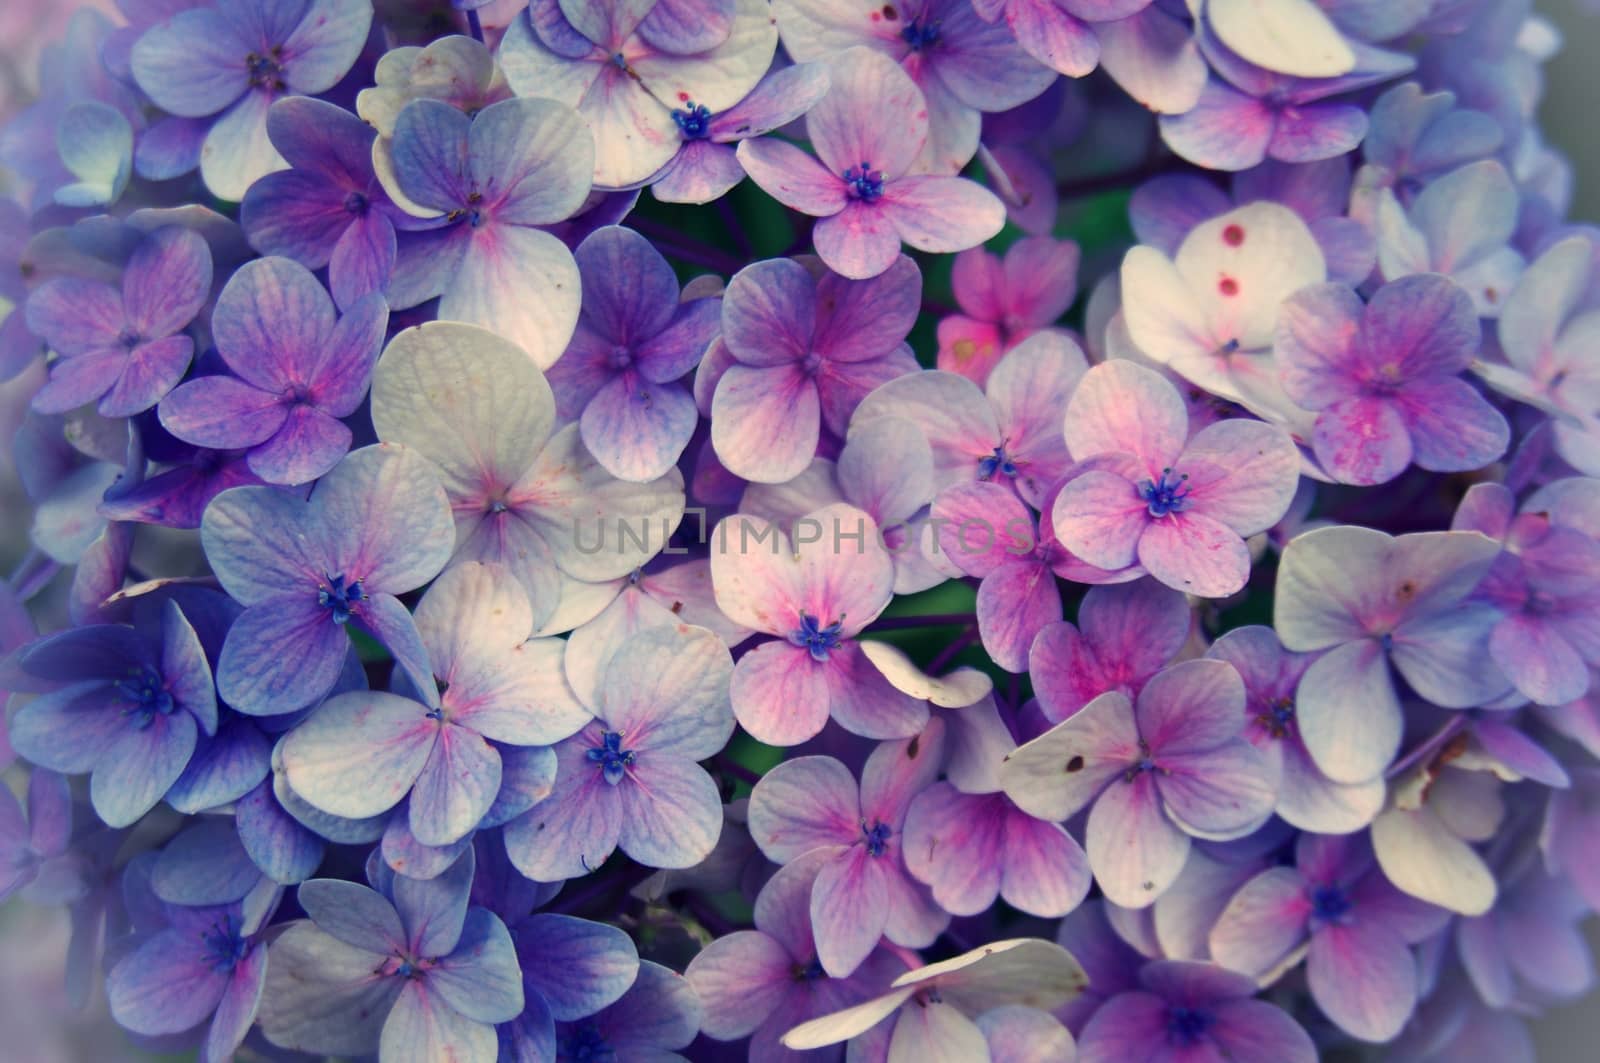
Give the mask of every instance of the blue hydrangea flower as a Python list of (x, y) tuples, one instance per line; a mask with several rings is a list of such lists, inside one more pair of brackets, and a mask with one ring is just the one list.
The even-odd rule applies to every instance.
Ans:
[(99, 624), (73, 629), (38, 642), (25, 651), (21, 663), (26, 673), (57, 685), (24, 706), (12, 721), (10, 738), (17, 751), (32, 762), (69, 774), (91, 773), (91, 797), (96, 813), (109, 825), (119, 827), (134, 823), (159, 802), (187, 766), (200, 734), (216, 732), (217, 704), (210, 668), (194, 630), (177, 605), (168, 602), (157, 625), (139, 628)]

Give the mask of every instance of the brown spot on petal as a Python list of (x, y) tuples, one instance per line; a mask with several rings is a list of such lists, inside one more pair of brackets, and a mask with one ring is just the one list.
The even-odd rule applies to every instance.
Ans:
[(1074, 773), (1080, 771), (1084, 766), (1084, 758), (1080, 755), (1075, 755), (1066, 763), (1065, 770), (1068, 773)]
[(919, 755), (920, 747), (920, 735), (911, 739), (906, 749), (906, 754), (909, 759), (914, 759)]
[(881, 10), (883, 18), (889, 21), (894, 21), (898, 19), (898, 12), (892, 4), (885, 4)]

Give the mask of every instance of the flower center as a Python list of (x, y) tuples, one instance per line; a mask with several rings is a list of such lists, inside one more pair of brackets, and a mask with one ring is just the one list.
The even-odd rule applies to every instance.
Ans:
[(1170, 1041), (1179, 1046), (1191, 1046), (1200, 1041), (1215, 1022), (1215, 1016), (1210, 1012), (1202, 1009), (1183, 1006), (1174, 1006), (1168, 1009), (1167, 1018), (1167, 1029)]
[(867, 851), (870, 856), (878, 857), (884, 854), (888, 841), (893, 833), (892, 828), (876, 819), (869, 828), (864, 820), (861, 825)]
[(939, 42), (941, 37), (939, 20), (925, 22), (919, 19), (911, 21), (901, 29), (902, 39), (915, 51), (921, 51)]
[(1163, 468), (1159, 480), (1147, 480), (1139, 490), (1147, 504), (1149, 515), (1160, 518), (1189, 508), (1187, 474), (1174, 476), (1172, 468)]
[(214, 970), (222, 972), (232, 971), (248, 952), (248, 941), (238, 933), (239, 928), (232, 917), (226, 917), (222, 922), (215, 924), (201, 935), (207, 959)]
[(131, 328), (127, 328), (120, 333), (118, 339), (118, 343), (125, 349), (130, 351), (137, 347), (141, 342), (141, 338), (139, 334)]
[(1341, 887), (1330, 885), (1313, 887), (1310, 898), (1314, 920), (1324, 924), (1345, 922), (1353, 906), (1353, 902)]
[(129, 677), (116, 683), (117, 692), (130, 704), (123, 714), (132, 719), (136, 728), (141, 730), (147, 728), (157, 715), (165, 716), (173, 714), (177, 705), (170, 692), (165, 689), (161, 677), (153, 671), (147, 668), (133, 671)]
[(617, 370), (625, 369), (633, 363), (633, 355), (631, 349), (625, 345), (618, 344), (613, 346), (607, 357), (607, 362), (610, 368)]
[(709, 136), (709, 127), (712, 115), (707, 107), (687, 101), (685, 109), (673, 110), (672, 116), (684, 140), (702, 139)]
[(882, 171), (874, 171), (869, 162), (862, 162), (859, 166), (848, 168), (843, 175), (849, 195), (864, 202), (874, 202), (883, 195), (885, 175)]
[(1268, 703), (1256, 717), (1256, 722), (1266, 730), (1272, 738), (1283, 738), (1292, 728), (1295, 710), (1293, 700), (1284, 695)]
[(590, 749), (586, 755), (590, 762), (599, 765), (603, 776), (607, 783), (614, 786), (621, 782), (628, 768), (634, 764), (637, 758), (636, 752), (622, 749), (623, 733), (608, 730), (602, 737), (602, 745)]
[(357, 579), (347, 584), (344, 574), (328, 576), (328, 582), (319, 589), (318, 598), (319, 604), (330, 610), (336, 623), (345, 625), (358, 610), (359, 603), (365, 601), (367, 597), (362, 589), (362, 580)]
[(615, 1050), (608, 1044), (595, 1025), (591, 1023), (586, 1023), (575, 1030), (565, 1039), (562, 1056), (573, 1063), (613, 1063), (617, 1058)]
[(251, 87), (280, 92), (286, 90), (286, 83), (283, 77), (282, 58), (282, 47), (274, 44), (265, 55), (252, 52), (245, 57), (249, 83)]
[(802, 965), (797, 963), (791, 967), (791, 977), (794, 982), (801, 983), (810, 983), (827, 976), (818, 959), (814, 957), (808, 964)]
[(1014, 461), (1007, 455), (1004, 444), (994, 448), (992, 455), (979, 458), (979, 471), (981, 480), (992, 480), (997, 474), (1002, 474), (1008, 477), (1015, 477), (1018, 473), (1018, 469)]
[(842, 626), (842, 619), (824, 627), (817, 618), (808, 613), (802, 614), (800, 627), (789, 634), (788, 640), (794, 645), (808, 650), (812, 658), (819, 662), (827, 661), (829, 652), (839, 645)]
[(360, 216), (366, 213), (369, 205), (369, 200), (363, 193), (356, 191), (351, 191), (346, 196), (343, 202), (343, 208), (347, 213)]

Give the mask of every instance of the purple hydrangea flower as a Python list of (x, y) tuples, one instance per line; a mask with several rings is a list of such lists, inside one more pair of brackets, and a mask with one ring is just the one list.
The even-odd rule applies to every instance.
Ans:
[(814, 458), (823, 427), (842, 437), (860, 400), (883, 382), (916, 372), (916, 363), (903, 345), (920, 309), (921, 273), (911, 260), (900, 255), (884, 271), (866, 280), (851, 280), (831, 272), (816, 278), (798, 262), (781, 258), (752, 264), (733, 277), (721, 305), (724, 348), (731, 361), (717, 380), (710, 409), (712, 442), (724, 466), (737, 475), (756, 482), (782, 483), (796, 477)]
[(972, 6), (979, 16), (990, 22), (997, 22), (1002, 16), (1021, 47), (1040, 62), (1063, 75), (1080, 79), (1092, 72), (1100, 60), (1102, 44), (1096, 33), (1101, 24), (1118, 22), (1136, 16), (1151, 4), (1151, 0), (973, 0)]
[(794, 745), (818, 735), (830, 717), (846, 730), (872, 738), (909, 737), (921, 731), (927, 719), (927, 703), (898, 692), (864, 654), (854, 637), (884, 610), (890, 599), (895, 565), (879, 543), (877, 526), (864, 512), (842, 504), (822, 508), (795, 523), (795, 537), (763, 519), (741, 514), (726, 519), (713, 530), (712, 577), (719, 608), (738, 624), (775, 637), (742, 655), (734, 671), (731, 691), (733, 711), (741, 726), (758, 740), (776, 745)]
[(939, 370), (910, 375), (883, 385), (861, 402), (852, 423), (863, 427), (882, 417), (909, 421), (921, 430), (933, 453), (935, 488), (941, 489), (975, 481), (991, 481), (1005, 486), (1037, 509), (1072, 465), (1060, 429), (1060, 415), (1088, 367), (1079, 345), (1063, 333), (1049, 331), (1031, 336), (999, 361), (981, 389), (965, 376)]
[(682, 145), (650, 180), (651, 193), (657, 201), (679, 203), (706, 203), (719, 199), (746, 177), (736, 153), (736, 145), (746, 139), (758, 137), (793, 122), (811, 109), (827, 92), (829, 81), (825, 63), (803, 63), (770, 72), (745, 98), (717, 114), (700, 102), (672, 111)]
[(885, 6), (854, 0), (776, 0), (773, 9), (786, 51), (797, 61), (829, 59), (854, 46), (863, 46), (898, 63), (926, 101), (927, 141), (915, 145), (913, 171), (940, 175), (958, 173), (977, 152), (982, 111), (1002, 111), (1037, 97), (1055, 80), (1054, 73), (1023, 51), (1007, 28), (980, 17), (970, 0), (901, 0)]
[(443, 875), (425, 882), (391, 874), (377, 877), (381, 890), (339, 879), (315, 879), (300, 885), (297, 899), (310, 918), (290, 923), (270, 946), (268, 971), (261, 1002), (260, 1025), (268, 1041), (283, 1048), (329, 1055), (381, 1054), (384, 1058), (416, 1063), (449, 1058), (492, 1058), (497, 1050), (494, 1024), (511, 1021), (523, 1010), (525, 1000), (513, 940), (500, 918), (485, 908), (468, 906), (475, 863), (469, 852)]
[(1503, 615), (1490, 634), (1488, 650), (1495, 663), (1522, 696), (1542, 705), (1563, 705), (1580, 699), (1590, 690), (1592, 665), (1600, 664), (1600, 641), (1596, 637), (1600, 615), (1600, 543), (1592, 537), (1593, 519), (1600, 511), (1600, 483), (1586, 478), (1568, 478), (1548, 484), (1532, 495), (1518, 514), (1514, 494), (1502, 484), (1477, 484), (1467, 493), (1452, 523), (1452, 529), (1481, 532), (1502, 543), (1504, 547), (1474, 596), (1495, 606)]
[(1146, 964), (1140, 975), (1140, 987), (1111, 997), (1096, 1012), (1078, 1038), (1078, 1063), (1122, 1063), (1133, 1058), (1155, 1063), (1186, 1063), (1191, 1059), (1220, 1058), (1243, 1063), (1313, 1063), (1319, 1057), (1311, 1039), (1287, 1012), (1272, 1004), (1252, 999), (1257, 987), (1252, 979), (1213, 965), (1191, 961), (1164, 960)]
[(252, 246), (264, 255), (289, 257), (309, 269), (328, 269), (329, 286), (337, 304), (346, 311), (362, 296), (386, 290), (397, 254), (396, 228), (416, 228), (419, 224), (391, 201), (377, 179), (372, 163), (375, 130), (342, 108), (309, 97), (292, 97), (273, 104), (266, 123), (273, 144), (292, 169), (272, 173), (253, 184), (240, 206), (240, 221)]
[(1306, 748), (1297, 719), (1297, 692), (1301, 679), (1315, 656), (1285, 650), (1271, 628), (1254, 625), (1230, 630), (1212, 644), (1206, 655), (1233, 664), (1244, 681), (1247, 696), (1245, 736), (1279, 772), (1280, 780), (1275, 811), (1280, 818), (1299, 829), (1329, 833), (1346, 833), (1367, 826), (1382, 808), (1386, 791), (1381, 777), (1355, 783), (1335, 783), (1322, 773)]
[(1020, 240), (1008, 249), (1003, 259), (979, 247), (962, 252), (953, 261), (951, 285), (961, 312), (942, 318), (938, 324), (938, 368), (969, 377), (981, 387), (998, 361), (1027, 337), (1054, 324), (1076, 300), (1080, 251), (1076, 242), (1037, 235)]
[(991, 193), (967, 179), (910, 172), (929, 138), (928, 104), (912, 79), (891, 58), (865, 48), (851, 48), (830, 62), (830, 90), (807, 115), (807, 130), (818, 157), (814, 159), (791, 144), (768, 138), (744, 141), (738, 148), (738, 159), (754, 181), (786, 206), (819, 218), (812, 233), (817, 253), (832, 270), (855, 280), (876, 276), (894, 265), (902, 242), (923, 251), (952, 252), (974, 247), (997, 234), (1005, 222), (1005, 205)]
[(834, 978), (821, 965), (811, 913), (811, 899), (818, 874), (831, 862), (827, 850), (812, 850), (783, 865), (763, 887), (754, 902), (753, 930), (732, 932), (714, 941), (691, 960), (685, 974), (703, 1004), (702, 1032), (713, 1040), (728, 1041), (750, 1037), (749, 1059), (755, 1063), (778, 1063), (786, 1052), (778, 1042), (784, 1033), (800, 1023), (861, 1002), (903, 971), (903, 962), (888, 949), (876, 947), (847, 978)]
[(285, 94), (316, 95), (333, 87), (353, 65), (366, 42), (373, 16), (370, 0), (241, 0), (182, 9), (145, 33), (132, 48), (131, 72), (138, 85), (159, 107), (180, 118), (218, 117), (204, 129), (199, 155), (201, 174), (210, 192), (221, 199), (238, 202), (255, 180), (285, 165), (267, 135), (267, 115), (272, 102)]
[(585, 446), (610, 474), (635, 483), (657, 480), (676, 464), (700, 419), (685, 381), (718, 333), (721, 304), (715, 297), (681, 301), (678, 282), (668, 262), (643, 237), (629, 229), (609, 225), (586, 237), (575, 253), (582, 284), (583, 306), (573, 339), (548, 372), (561, 420), (577, 420)]
[[(546, 380), (526, 354), (509, 341), (478, 327), (440, 321), (404, 331), (392, 340), (374, 374), (372, 416), (380, 439), (402, 443), (427, 459), (445, 486), (455, 523), (455, 561), (477, 560), (505, 565), (523, 585), (534, 608), (534, 629), (567, 630), (593, 615), (590, 611), (567, 623), (557, 607), (571, 602), (586, 584), (623, 578), (659, 551), (684, 514), (682, 476), (674, 469), (647, 485), (615, 480), (582, 445), (578, 424), (557, 428), (554, 397)], [(608, 600), (602, 597), (591, 607), (597, 613)]]
[(1370, 845), (1362, 835), (1332, 836), (1305, 834), (1297, 841), (1294, 867), (1269, 868), (1247, 882), (1227, 905), (1210, 934), (1211, 953), (1219, 964), (1255, 978), (1265, 978), (1291, 960), (1298, 949), (1307, 946), (1307, 977), (1317, 1006), (1345, 1032), (1364, 1041), (1385, 1042), (1395, 1038), (1412, 1015), (1422, 988), (1411, 946), (1437, 934), (1450, 917), (1444, 910), (1406, 896), (1389, 883), (1375, 864)]
[(411, 615), (394, 595), (415, 589), (436, 575), (450, 555), (449, 503), (425, 460), (399, 446), (384, 444), (354, 451), (319, 481), (310, 501), (270, 487), (240, 487), (220, 494), (207, 508), (201, 526), (202, 542), (221, 586), (246, 608), (228, 632), (217, 668), (219, 693), (238, 712), (260, 716), (292, 712), (316, 702), (333, 687), (348, 653), (347, 625), (353, 623), (386, 645), (432, 707), (439, 703), (425, 649)]
[(1272, 814), (1278, 780), (1265, 758), (1243, 738), (1245, 691), (1238, 673), (1223, 661), (1199, 660), (1173, 665), (1148, 681), (1134, 702), (1120, 692), (1103, 693), (1083, 709), (1007, 757), (999, 775), (1006, 794), (1025, 811), (1041, 819), (1061, 821), (1089, 806), (1085, 848), (1096, 879), (1109, 900), (1128, 908), (1148, 907), (1175, 882), (1188, 856), (1193, 835), (1235, 837), (1252, 832)]
[(219, 297), (211, 324), (219, 355), (232, 373), (197, 377), (176, 389), (160, 405), (161, 425), (178, 438), (199, 446), (222, 450), (247, 450), (247, 467), (265, 482), (292, 485), (308, 482), (328, 473), (348, 451), (353, 435), (339, 419), (352, 415), (365, 398), (372, 369), (381, 348), (389, 313), (381, 295), (371, 294), (354, 301), (341, 316), (324, 288), (306, 268), (288, 259), (273, 257), (250, 262), (236, 271)]
[(255, 1021), (268, 966), (268, 948), (260, 933), (276, 907), (275, 899), (270, 905), (190, 907), (168, 904), (161, 906), (168, 925), (145, 938), (110, 970), (105, 990), (113, 1017), (126, 1029), (147, 1036), (181, 1034), (207, 1022), (199, 1058), (206, 1060), (228, 1060), (241, 1045)]
[(577, 109), (595, 133), (594, 184), (608, 189), (642, 185), (674, 156), (681, 142), (679, 121), (694, 121), (703, 107), (711, 116), (729, 109), (747, 96), (769, 68), (777, 45), (777, 28), (766, 4), (758, 0), (537, 0), (508, 27), (498, 55), (510, 83), (519, 95), (554, 99)]
[(1383, 189), (1392, 189), (1403, 205), (1409, 205), (1419, 191), (1434, 179), (1465, 164), (1494, 155), (1502, 146), (1503, 132), (1488, 114), (1456, 105), (1455, 95), (1449, 91), (1425, 92), (1417, 82), (1407, 82), (1386, 91), (1370, 107), (1368, 133), (1362, 144), (1363, 164), (1356, 176), (1350, 204), (1351, 215), (1372, 226)]
[(1525, 259), (1512, 244), (1520, 198), (1513, 180), (1499, 161), (1487, 158), (1461, 167), (1429, 183), (1406, 208), (1391, 191), (1381, 194), (1376, 213), (1379, 270), (1386, 281), (1418, 273), (1441, 273), (1456, 281), (1469, 294), (1480, 317), (1496, 317), (1525, 267)]
[(31, 771), (28, 782), (26, 811), (8, 788), (0, 789), (0, 903), (19, 890), (25, 891), (53, 861), (67, 853), (72, 831), (72, 804), (69, 783), (65, 777), (37, 766)]
[(682, 1059), (675, 1050), (686, 1048), (699, 1031), (703, 1006), (685, 976), (654, 962), (640, 961), (636, 979), (621, 998), (590, 1016), (556, 1026), (556, 1063), (586, 1063), (598, 1059), (613, 1059), (618, 1063), (646, 1063)]
[(1493, 540), (1473, 532), (1425, 532), (1395, 537), (1363, 527), (1341, 526), (1309, 531), (1288, 543), (1278, 570), (1275, 600), (1275, 628), (1285, 648), (1302, 652), (1327, 651), (1311, 664), (1298, 684), (1295, 715), (1300, 734), (1317, 767), (1333, 781), (1356, 784), (1380, 776), (1399, 749), (1404, 715), (1390, 670), (1397, 669), (1417, 694), (1448, 709), (1476, 707), (1503, 695), (1510, 687), (1487, 651), (1488, 636), (1500, 614), (1493, 606), (1466, 600), (1488, 571), (1499, 549)]
[(157, 804), (181, 775), (195, 750), (199, 733), (213, 734), (217, 726), (217, 705), (211, 670), (193, 627), (176, 604), (168, 602), (157, 623), (141, 628), (99, 624), (71, 629), (31, 645), (19, 661), (25, 673), (58, 686), (24, 705), (10, 723), (10, 740), (19, 754), (42, 767), (69, 774), (92, 773), (90, 795), (96, 812), (106, 824), (119, 828), (132, 824)]
[[(991, 699), (949, 715), (960, 719), (948, 741), (951, 748), (964, 741), (970, 746), (966, 751), (950, 750), (948, 758), (965, 755), (977, 770), (959, 773), (946, 764), (946, 779), (932, 783), (911, 798), (902, 829), (902, 854), (909, 873), (929, 887), (938, 905), (955, 916), (976, 915), (991, 908), (998, 897), (1021, 911), (1044, 918), (1058, 918), (1079, 907), (1092, 884), (1088, 861), (1079, 842), (1058, 823), (1039, 819), (1020, 809), (1001, 789), (1000, 765), (1016, 747)], [(979, 728), (986, 734), (982, 740), (973, 738)]]
[(1318, 412), (1312, 441), (1321, 466), (1342, 482), (1367, 485), (1391, 481), (1412, 463), (1430, 471), (1457, 472), (1480, 468), (1498, 459), (1507, 449), (1511, 432), (1503, 416), (1460, 376), (1477, 352), (1480, 330), (1471, 300), (1458, 285), (1433, 273), (1405, 277), (1379, 288), (1364, 307), (1356, 293), (1340, 284), (1314, 286), (1289, 297), (1281, 310), (1274, 350), (1284, 365), (1284, 389), (1299, 406)]
[(1064, 622), (1045, 625), (1030, 647), (1028, 668), (1043, 717), (1053, 724), (1066, 720), (1103, 693), (1114, 690), (1133, 700), (1147, 681), (1170, 663), (1189, 640), (1193, 617), (1187, 599), (1180, 593), (1147, 578), (1124, 586), (1091, 588), (1078, 607), (1077, 626)]
[(33, 408), (43, 413), (63, 413), (94, 401), (104, 417), (125, 417), (147, 410), (161, 400), (182, 378), (194, 353), (194, 341), (183, 332), (198, 315), (211, 294), (212, 258), (205, 240), (189, 229), (169, 225), (140, 240), (123, 271), (120, 288), (95, 280), (64, 276), (45, 282), (28, 296), (25, 315), (13, 314), (57, 353), (49, 381), (33, 395)]
[(712, 851), (723, 825), (722, 803), (713, 779), (696, 763), (723, 749), (735, 726), (727, 695), (732, 663), (727, 647), (708, 630), (679, 625), (642, 631), (613, 654), (592, 709), (595, 719), (555, 747), (558, 765), (555, 789), (546, 800), (505, 828), (506, 847), (519, 871), (537, 881), (557, 881), (594, 872), (617, 847), (647, 867), (678, 868), (694, 866)]
[(1051, 513), (1056, 535), (1065, 547), (1092, 565), (1114, 571), (1138, 563), (1167, 586), (1206, 597), (1222, 597), (1242, 589), (1250, 572), (1250, 557), (1243, 538), (1267, 530), (1287, 512), (1299, 479), (1300, 456), (1292, 440), (1281, 428), (1261, 422), (1233, 418), (1213, 424), (1188, 438), (1188, 415), (1177, 389), (1157, 373), (1131, 362), (1116, 359), (1088, 371), (1064, 414), (1067, 449), (1082, 465), (1057, 495)]
[(409, 794), (409, 830), (416, 841), (426, 846), (447, 846), (467, 836), (488, 814), (502, 788), (502, 757), (492, 742), (513, 746), (548, 746), (577, 732), (590, 718), (561, 680), (561, 642), (547, 639), (529, 640), (533, 612), (519, 585), (502, 566), (472, 562), (451, 567), (433, 585), (416, 608), (415, 621), (437, 690), (437, 704), (430, 707), (392, 693), (354, 692), (329, 700), (283, 739), (280, 752), (290, 787), (322, 812), (357, 820), (386, 812)]
[(580, 308), (578, 271), (566, 244), (540, 228), (575, 215), (588, 196), (592, 137), (575, 111), (548, 100), (503, 100), (471, 116), (440, 100), (423, 98), (409, 102), (397, 117), (391, 146), (396, 184), (407, 200), (443, 217), (438, 227), (402, 239), (387, 296), (394, 309), (407, 309), (438, 296), (438, 318), (488, 326), (525, 350), (542, 368), (554, 362), (571, 336)]
[(949, 918), (906, 867), (905, 817), (912, 798), (936, 779), (943, 760), (944, 732), (942, 721), (930, 721), (929, 728), (913, 738), (879, 744), (862, 768), (859, 786), (848, 768), (831, 757), (809, 756), (783, 762), (766, 773), (752, 792), (749, 813), (751, 835), (767, 858), (784, 865), (819, 849), (828, 854), (810, 893), (810, 914), (820, 966), (839, 979), (851, 975), (877, 947), (880, 936), (909, 947), (926, 947), (941, 933)]

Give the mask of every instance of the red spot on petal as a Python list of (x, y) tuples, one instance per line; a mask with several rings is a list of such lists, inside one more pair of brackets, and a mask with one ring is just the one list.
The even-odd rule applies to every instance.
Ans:
[(1245, 237), (1245, 233), (1242, 227), (1236, 224), (1230, 224), (1223, 229), (1222, 237), (1225, 243), (1233, 247), (1239, 247), (1244, 241)]
[(1218, 285), (1220, 293), (1224, 296), (1229, 297), (1237, 295), (1239, 290), (1238, 282), (1233, 278), (1225, 276), (1221, 278)]
[(870, 16), (871, 21), (878, 22), (882, 20), (882, 15), (878, 12), (872, 12)]
[(683, 91), (679, 91), (677, 94), (678, 98), (681, 102), (688, 102), (689, 96), (687, 92)]

